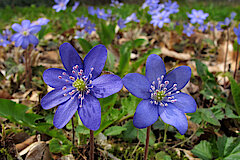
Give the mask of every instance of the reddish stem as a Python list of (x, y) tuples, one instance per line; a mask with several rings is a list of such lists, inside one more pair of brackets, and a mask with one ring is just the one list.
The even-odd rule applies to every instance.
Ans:
[(90, 153), (89, 154), (90, 160), (94, 160), (94, 131), (92, 130), (90, 130)]
[(148, 128), (147, 126), (147, 130), (146, 141), (145, 149), (144, 160), (147, 160), (148, 152), (149, 143), (149, 139), (151, 127), (150, 125)]

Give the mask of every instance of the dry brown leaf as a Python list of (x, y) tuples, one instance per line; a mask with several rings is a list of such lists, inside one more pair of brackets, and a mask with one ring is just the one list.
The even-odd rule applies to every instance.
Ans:
[(5, 99), (12, 99), (13, 97), (5, 90), (0, 90), (0, 98)]
[(28, 146), (35, 142), (36, 142), (36, 136), (32, 136), (28, 138), (28, 139), (21, 143), (17, 144), (16, 143), (16, 148), (18, 151), (22, 151), (24, 149)]
[(191, 59), (191, 55), (187, 53), (178, 53), (174, 51), (172, 51), (166, 48), (167, 47), (162, 47), (161, 50), (162, 53), (161, 54), (166, 56), (174, 58), (180, 60), (190, 60)]
[(173, 149), (176, 151), (178, 156), (180, 157), (181, 156), (181, 152), (180, 151), (184, 152), (186, 157), (190, 160), (201, 160), (199, 158), (195, 158), (191, 151), (184, 149), (178, 148)]

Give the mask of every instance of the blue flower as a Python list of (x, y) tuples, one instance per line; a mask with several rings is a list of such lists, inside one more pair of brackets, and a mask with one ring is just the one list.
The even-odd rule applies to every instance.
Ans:
[(11, 37), (12, 33), (12, 31), (8, 29), (4, 30), (3, 31), (3, 36), (6, 38), (4, 39), (9, 39)]
[(50, 20), (46, 18), (40, 18), (36, 21), (32, 22), (31, 26), (32, 25), (38, 25), (42, 26), (43, 25), (47, 25)]
[(169, 0), (169, 1), (164, 3), (165, 7), (165, 10), (171, 14), (178, 13), (179, 12), (179, 8), (178, 10), (179, 6), (177, 3), (178, 2), (173, 2), (172, 4), (171, 0)]
[(111, 0), (111, 2), (110, 6), (114, 7), (119, 8), (124, 4), (122, 3), (121, 3), (117, 0)]
[(126, 27), (125, 22), (126, 21), (121, 18), (120, 17), (117, 23), (120, 29), (122, 29)]
[(71, 12), (74, 12), (76, 10), (80, 3), (81, 2), (77, 1), (74, 3), (74, 7), (73, 5)]
[(184, 33), (189, 37), (194, 33), (193, 29), (194, 31), (194, 26), (192, 26), (188, 24), (187, 25), (183, 25), (184, 27), (183, 33)]
[(38, 43), (38, 40), (36, 36), (32, 35), (36, 33), (37, 33), (41, 30), (41, 26), (39, 25), (31, 25), (31, 22), (28, 20), (23, 20), (21, 23), (21, 25), (16, 23), (15, 22), (12, 26), (12, 29), (19, 33), (15, 33), (11, 38), (12, 41), (15, 41), (15, 46), (17, 47), (22, 46), (23, 49), (25, 49), (27, 48), (29, 44), (33, 44), (35, 47)]
[(2, 36), (0, 33), (0, 46), (6, 47), (9, 43), (10, 45), (10, 41), (7, 40), (5, 36)]
[(123, 86), (121, 78), (116, 75), (112, 74), (107, 74), (100, 76), (101, 72), (104, 67), (107, 56), (107, 49), (102, 45), (98, 45), (93, 48), (85, 57), (83, 62), (75, 49), (68, 43), (63, 43), (59, 49), (60, 55), (63, 65), (66, 70), (62, 69), (54, 68), (47, 69), (43, 74), (43, 78), (45, 83), (55, 89), (50, 92), (41, 99), (41, 104), (44, 109), (49, 109), (58, 106), (54, 116), (53, 122), (54, 126), (60, 129), (64, 127), (68, 123), (77, 110), (83, 124), (91, 130), (96, 130), (100, 127), (101, 121), (101, 107), (99, 102), (97, 98), (104, 98), (109, 96), (119, 91)]
[(56, 4), (55, 4), (52, 8), (56, 10), (56, 12), (58, 12), (62, 10), (66, 10), (67, 7), (66, 6), (69, 1), (70, 0), (53, 0), (56, 1), (54, 2), (58, 4)]
[(84, 27), (88, 20), (88, 17), (86, 17), (82, 16), (81, 18), (77, 17), (77, 21), (76, 25), (80, 26), (82, 29)]
[(125, 23), (125, 24), (131, 22), (131, 21), (138, 22), (139, 22), (139, 20), (136, 15), (136, 13), (132, 13), (131, 15), (126, 18)]
[(169, 17), (170, 13), (164, 10), (164, 11), (161, 12), (157, 14), (152, 16), (152, 20), (151, 20), (150, 24), (153, 24), (155, 26), (159, 26), (157, 27), (162, 28), (165, 22), (166, 23), (170, 23), (170, 21)]
[(85, 26), (85, 31), (89, 33), (90, 35), (94, 30), (95, 32), (95, 24), (93, 23), (90, 22), (92, 21), (89, 21), (85, 24), (84, 28)]
[(75, 39), (84, 38), (85, 36), (85, 31), (83, 30), (80, 31), (76, 30), (76, 35), (74, 37)]
[(228, 28), (231, 22), (231, 19), (227, 17), (226, 17), (224, 21), (217, 22), (219, 23), (216, 25), (216, 29), (219, 31), (224, 31), (222, 30)]
[(91, 15), (95, 15), (96, 13), (96, 11), (93, 6), (89, 6), (88, 9), (88, 13)]
[(208, 24), (201, 24), (198, 29), (203, 32), (205, 32), (208, 28), (209, 27)]
[(234, 30), (233, 28), (235, 35), (236, 33), (237, 39), (237, 41), (240, 46), (240, 25), (239, 23), (238, 28), (234, 27)]
[(159, 0), (147, 0), (143, 3), (142, 8), (142, 9), (146, 9), (144, 8), (148, 7), (151, 9), (149, 10), (156, 9), (158, 6)]
[(97, 16), (100, 20), (101, 19), (107, 20), (108, 16), (108, 14), (106, 14), (104, 9), (97, 8), (96, 11)]
[(236, 12), (231, 12), (230, 19), (231, 17), (231, 21), (232, 19), (233, 21), (236, 16), (237, 15)]
[(190, 79), (191, 75), (191, 68), (187, 66), (181, 66), (166, 74), (166, 71), (163, 60), (157, 55), (153, 54), (148, 57), (146, 64), (146, 72), (145, 76), (138, 73), (130, 73), (125, 76), (122, 80), (124, 85), (130, 93), (139, 98), (143, 99), (138, 105), (136, 111), (134, 115), (133, 122), (134, 126), (138, 128), (143, 128), (147, 127), (151, 125), (157, 121), (159, 116), (164, 122), (173, 126), (177, 128), (182, 135), (187, 131), (188, 126), (188, 122), (186, 117), (184, 113), (192, 113), (196, 111), (196, 103), (194, 99), (190, 96), (188, 94), (182, 93), (179, 91), (187, 84)]
[(153, 15), (155, 15), (159, 13), (164, 7), (164, 5), (163, 4), (159, 4), (158, 7), (155, 8), (148, 11), (148, 14)]
[(192, 14), (188, 14), (189, 19), (190, 17), (190, 22), (193, 24), (198, 23), (199, 24), (203, 24), (205, 19), (210, 15), (208, 13), (204, 13), (202, 10), (198, 10), (192, 9)]

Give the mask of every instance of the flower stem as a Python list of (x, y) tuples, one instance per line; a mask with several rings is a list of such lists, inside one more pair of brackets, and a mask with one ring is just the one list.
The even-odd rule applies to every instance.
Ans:
[(167, 137), (167, 132), (169, 125), (169, 124), (164, 123), (165, 126), (164, 135), (163, 143), (165, 144)]
[(237, 54), (235, 68), (234, 75), (233, 76), (235, 80), (236, 80), (238, 68), (238, 64), (239, 50), (239, 45), (237, 45)]
[(72, 116), (72, 143), (74, 147), (75, 138), (75, 134), (74, 125), (74, 118)]
[[(227, 61), (228, 52), (229, 38), (229, 30), (227, 27), (227, 43), (225, 56), (224, 63), (224, 75), (226, 73), (226, 69)], [(224, 78), (224, 90), (226, 88), (225, 77)]]
[(90, 153), (89, 154), (90, 160), (94, 160), (94, 131), (92, 130), (90, 130)]
[(25, 56), (24, 54), (25, 58), (25, 85), (28, 90), (31, 86), (32, 73), (31, 66), (31, 57), (30, 55), (32, 51), (32, 47), (30, 46), (31, 47), (27, 47), (29, 48), (25, 50)]
[(149, 139), (151, 127), (150, 125), (148, 128), (147, 126), (147, 133), (146, 138), (145, 151), (144, 160), (147, 160), (148, 152), (149, 143)]

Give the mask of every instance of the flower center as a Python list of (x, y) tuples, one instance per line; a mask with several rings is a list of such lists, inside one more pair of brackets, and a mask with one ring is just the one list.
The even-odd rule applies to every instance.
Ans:
[(161, 90), (163, 91), (156, 90), (155, 94), (156, 92), (156, 94), (154, 98), (156, 101), (162, 101), (163, 99), (166, 95), (165, 96), (165, 91)]
[(81, 79), (78, 79), (74, 82), (73, 82), (72, 86), (74, 87), (79, 91), (84, 91), (88, 88), (87, 87), (84, 81), (80, 78)]
[(58, 5), (60, 5), (60, 7), (64, 7), (66, 5), (62, 2)]
[(29, 35), (29, 32), (25, 30), (26, 31), (24, 31), (21, 33), (25, 36)]
[(0, 41), (2, 44), (4, 40), (2, 39)]
[(162, 20), (163, 18), (164, 17), (160, 16), (159, 19)]

